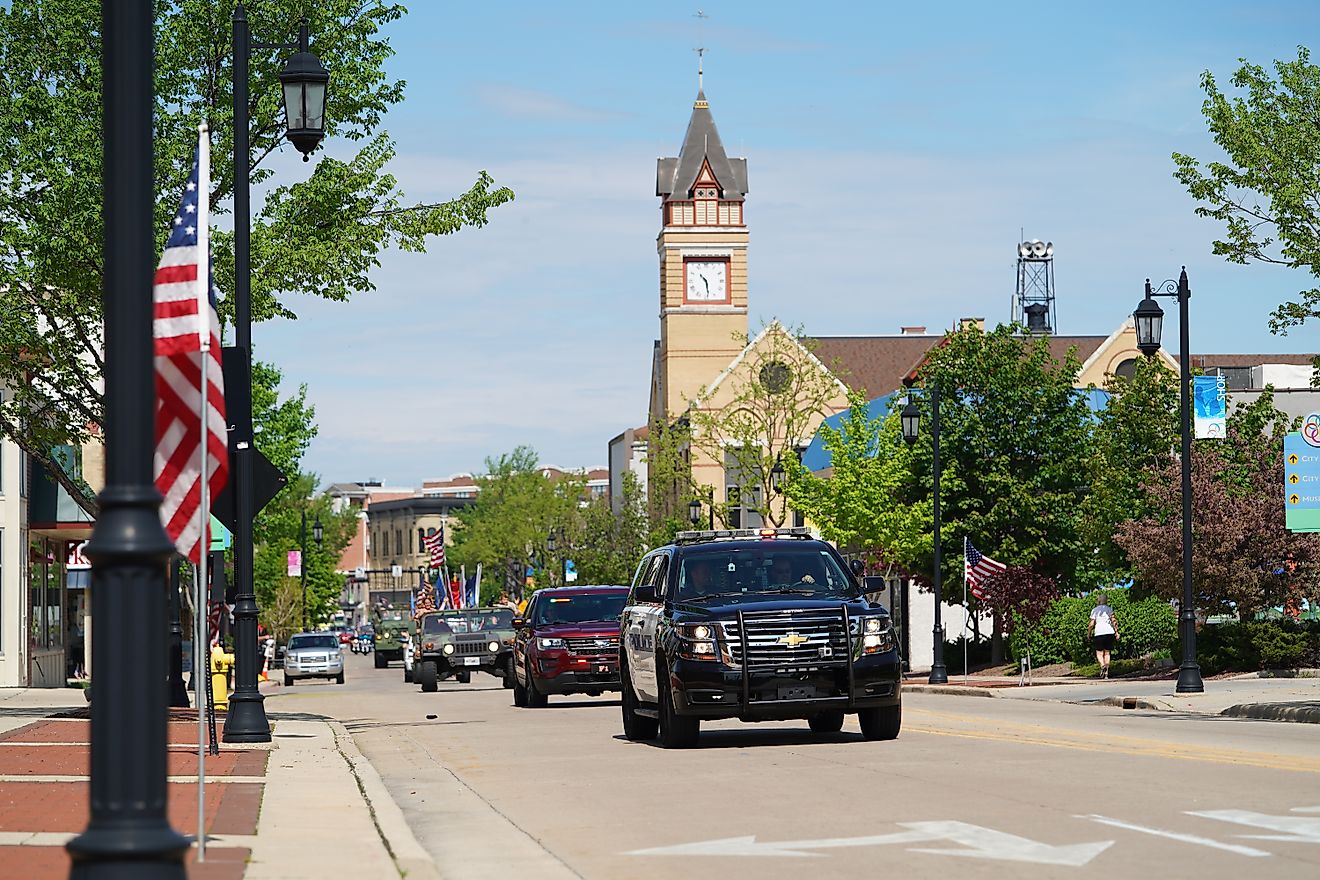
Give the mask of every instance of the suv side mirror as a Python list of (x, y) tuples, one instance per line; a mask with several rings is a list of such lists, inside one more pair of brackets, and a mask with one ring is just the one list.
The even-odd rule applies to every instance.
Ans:
[(528, 625), (528, 621), (524, 618), (516, 617), (512, 619), (511, 625), (515, 629), (521, 629)]
[(633, 598), (635, 602), (655, 603), (659, 603), (660, 599), (657, 591), (653, 585), (647, 585), (643, 584), (636, 587), (633, 593)]
[(850, 569), (853, 574), (859, 577), (863, 575), (865, 570), (865, 565), (863, 561), (859, 559), (854, 559), (850, 561)]

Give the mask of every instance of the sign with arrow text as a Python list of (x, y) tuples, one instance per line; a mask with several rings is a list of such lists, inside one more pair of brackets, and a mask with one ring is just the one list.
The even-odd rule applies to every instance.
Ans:
[(1296, 532), (1311, 532), (1320, 531), (1320, 447), (1313, 445), (1299, 431), (1286, 434), (1284, 441), (1284, 489), (1285, 520), (1287, 529)]

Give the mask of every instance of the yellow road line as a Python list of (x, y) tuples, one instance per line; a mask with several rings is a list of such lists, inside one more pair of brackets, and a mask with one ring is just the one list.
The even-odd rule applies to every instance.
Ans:
[[(1244, 756), (1257, 756), (1261, 753), (1201, 745), (1189, 745), (1151, 738), (1126, 736), (1105, 731), (1090, 731), (1046, 725), (1024, 723), (926, 710), (914, 710), (906, 714), (941, 718), (966, 723), (970, 721), (983, 721), (989, 724), (989, 729), (972, 725), (971, 730), (996, 729), (1013, 729), (1048, 734), (1056, 734), (1080, 740), (1090, 740), (1103, 745), (1129, 743), (1135, 748), (1185, 748), (1194, 750), (1199, 756), (1217, 756), (1227, 758), (1236, 758)], [(1310, 758), (1270, 754), (1280, 760), (1293, 760), (1303, 763), (1311, 762)]]
[(1166, 758), (1309, 773), (1320, 773), (1320, 761), (1311, 759), (1218, 750), (1214, 752), (1190, 747), (1121, 745), (1099, 742), (1083, 742), (1016, 734), (1002, 734), (989, 731), (961, 730), (904, 725), (904, 732), (916, 732), (934, 735), (1088, 751), (1136, 756)]

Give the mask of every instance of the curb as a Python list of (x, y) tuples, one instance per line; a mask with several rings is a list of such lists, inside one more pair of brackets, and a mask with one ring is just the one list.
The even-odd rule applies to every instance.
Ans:
[(1166, 703), (1140, 697), (1113, 696), (1097, 700), (1079, 701), (1068, 701), (1078, 705), (1097, 705), (1110, 706), (1130, 710), (1134, 709), (1169, 712), (1179, 710)]
[(1223, 716), (1253, 719), (1320, 724), (1320, 702), (1293, 703), (1249, 703), (1232, 706), (1218, 713)]
[(993, 688), (951, 685), (905, 684), (901, 685), (901, 690), (918, 693), (929, 693), (953, 695), (989, 697), (993, 698), (997, 696)]
[(440, 880), (441, 876), (435, 862), (419, 842), (408, 825), (400, 808), (389, 793), (380, 775), (358, 749), (351, 735), (343, 724), (331, 719), (325, 719), (334, 732), (336, 744), (348, 763), (371, 812), (374, 823), (401, 876), (413, 880)]

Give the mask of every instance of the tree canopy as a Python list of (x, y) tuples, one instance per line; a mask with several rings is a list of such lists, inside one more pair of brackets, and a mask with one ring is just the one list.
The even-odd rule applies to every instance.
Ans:
[[(0, 406), (0, 430), (59, 477), (49, 449), (57, 445), (86, 443), (103, 422), (102, 365), (102, 184), (100, 3), (96, 0), (14, 0), (0, 8), (0, 201), (0, 382), (10, 389)], [(272, 160), (285, 149), (278, 73), (287, 50), (254, 48), (251, 61), (250, 172), (257, 198), (252, 225), (252, 313), (255, 320), (295, 316), (292, 296), (299, 294), (342, 300), (373, 290), (370, 272), (389, 247), (423, 252), (430, 237), (486, 223), (489, 211), (514, 197), (479, 171), (470, 190), (440, 204), (410, 204), (387, 168), (395, 147), (382, 126), (387, 109), (403, 99), (405, 83), (389, 79), (382, 65), (393, 52), (381, 29), (404, 15), (403, 6), (383, 0), (328, 0), (310, 5), (297, 0), (252, 0), (247, 6), (256, 43), (289, 42), (303, 14), (309, 17), (313, 48), (331, 72), (326, 114), (327, 143), (361, 142), (347, 160), (320, 153), (306, 176), (294, 181), (275, 180)], [(230, 19), (236, 0), (173, 0), (158, 5), (156, 33), (155, 132), (158, 238), (162, 246), (192, 161), (198, 123), (207, 121), (213, 138), (212, 213), (219, 218), (232, 210), (232, 112)], [(211, 236), (217, 287), (232, 291), (232, 233), (217, 227)], [(232, 316), (232, 301), (220, 301), (222, 315)]]
[[(1320, 119), (1315, 110), (1320, 101), (1320, 68), (1311, 63), (1308, 48), (1299, 47), (1296, 60), (1274, 61), (1273, 72), (1243, 59), (1230, 81), (1237, 94), (1222, 90), (1215, 75), (1207, 70), (1201, 77), (1206, 98), (1201, 107), (1211, 134), (1227, 160), (1202, 162), (1189, 155), (1174, 152), (1175, 176), (1198, 203), (1196, 214), (1222, 222), (1224, 236), (1214, 241), (1212, 252), (1236, 263), (1270, 263), (1304, 270), (1313, 277), (1320, 276)], [(1279, 334), (1320, 315), (1320, 287), (1301, 290), (1295, 300), (1278, 305), (1270, 318), (1270, 327)]]

